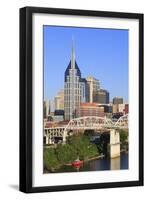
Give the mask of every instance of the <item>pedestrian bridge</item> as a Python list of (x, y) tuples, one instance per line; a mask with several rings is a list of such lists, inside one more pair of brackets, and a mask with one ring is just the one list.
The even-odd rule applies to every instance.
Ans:
[(111, 157), (116, 157), (116, 155), (120, 154), (120, 141), (119, 130), (122, 129), (128, 129), (128, 114), (121, 117), (116, 121), (111, 120), (111, 119), (106, 117), (88, 116), (77, 118), (75, 118), (69, 121), (69, 123), (65, 126), (58, 127), (44, 128), (44, 136), (46, 139), (46, 144), (54, 144), (54, 139), (55, 137), (59, 137), (62, 138), (63, 143), (66, 143), (66, 139), (71, 133), (72, 131), (72, 135), (76, 130), (79, 131), (92, 130), (104, 132), (106, 130), (110, 132), (110, 148), (111, 146), (110, 153), (112, 154)]
[(121, 117), (115, 122), (110, 119), (111, 118), (103, 117), (89, 116), (77, 118), (70, 120), (66, 127), (64, 131), (73, 130), (78, 129), (78, 130), (82, 129), (86, 130), (86, 129), (90, 130), (97, 129), (95, 130), (108, 129), (127, 129), (128, 127), (128, 115), (125, 115)]

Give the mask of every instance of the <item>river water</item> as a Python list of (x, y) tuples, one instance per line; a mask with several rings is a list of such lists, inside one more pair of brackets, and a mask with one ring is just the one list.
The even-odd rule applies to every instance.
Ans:
[(128, 169), (128, 153), (123, 153), (125, 152), (121, 153), (121, 156), (113, 159), (108, 158), (98, 159), (86, 162), (79, 168), (76, 168), (72, 166), (63, 166), (59, 169), (53, 172), (56, 172), (54, 173), (63, 172), (70, 172), (89, 171), (93, 171), (110, 170), (123, 170)]

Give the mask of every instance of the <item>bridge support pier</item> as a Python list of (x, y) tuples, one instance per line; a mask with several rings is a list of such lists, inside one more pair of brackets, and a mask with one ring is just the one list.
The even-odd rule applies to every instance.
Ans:
[(115, 158), (111, 159), (110, 164), (110, 169), (113, 170), (120, 170), (120, 157)]
[(54, 144), (54, 141), (53, 143), (50, 136), (49, 138), (49, 144)]
[(63, 144), (67, 143), (66, 142), (67, 132), (68, 131), (64, 130), (63, 137)]
[(115, 158), (120, 156), (120, 135), (118, 130), (112, 129), (110, 131), (110, 158)]

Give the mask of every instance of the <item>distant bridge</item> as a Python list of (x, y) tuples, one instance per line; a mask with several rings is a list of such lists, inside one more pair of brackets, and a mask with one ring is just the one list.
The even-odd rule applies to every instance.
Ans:
[[(110, 119), (106, 117), (88, 116), (77, 118), (70, 120), (68, 124), (64, 126), (58, 127), (44, 128), (44, 135), (46, 139), (46, 144), (54, 144), (54, 139), (55, 137), (59, 137), (62, 138), (63, 143), (66, 143), (66, 139), (71, 133), (72, 132), (77, 130), (78, 131), (92, 130), (99, 131), (110, 131), (110, 147), (113, 143), (113, 147), (115, 144), (115, 150), (117, 145), (118, 143), (120, 149), (120, 141), (119, 130), (122, 129), (128, 129), (128, 114), (121, 117), (115, 122)], [(115, 154), (115, 151), (113, 152), (111, 151), (113, 155)], [(116, 156), (111, 156), (111, 157), (115, 157)], [(119, 149), (119, 153), (120, 155), (120, 151)]]

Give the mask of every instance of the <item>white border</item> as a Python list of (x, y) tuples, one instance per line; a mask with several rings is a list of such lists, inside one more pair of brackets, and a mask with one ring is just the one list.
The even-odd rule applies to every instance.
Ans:
[[(33, 17), (33, 157), (32, 170), (33, 186), (42, 186), (65, 185), (75, 184), (98, 183), (128, 181), (139, 180), (139, 153), (139, 131), (138, 108), (139, 87), (138, 89), (139, 81), (138, 73), (139, 71), (139, 25), (138, 20), (132, 19), (125, 19), (94, 17), (72, 16), (63, 15), (41, 14), (34, 14)], [(43, 94), (43, 25), (75, 26), (82, 27), (89, 27), (123, 29), (129, 29), (129, 117), (129, 149), (130, 147), (129, 156), (129, 170), (100, 171), (75, 173), (43, 174), (43, 129), (42, 124), (43, 108), (42, 104)]]

